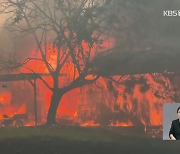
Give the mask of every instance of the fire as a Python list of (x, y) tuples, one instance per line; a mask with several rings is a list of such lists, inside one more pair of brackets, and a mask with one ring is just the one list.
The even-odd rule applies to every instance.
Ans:
[(92, 80), (96, 78), (97, 77), (93, 75), (89, 75), (84, 78), (87, 80)]
[[(119, 85), (112, 82), (104, 78), (100, 78), (96, 83), (75, 89), (71, 91), (64, 95), (60, 103), (58, 110), (57, 117), (68, 116), (70, 120), (71, 120), (77, 123), (81, 126), (99, 126), (103, 125), (119, 127), (117, 126), (131, 126), (140, 124), (147, 125), (162, 125), (162, 109), (163, 103), (172, 102), (171, 98), (174, 94), (172, 90), (172, 86), (168, 79), (159, 74), (158, 77), (166, 83), (167, 90), (163, 87), (164, 85), (154, 81), (155, 76), (148, 74), (145, 75), (123, 76), (120, 78), (124, 78), (123, 82)], [(35, 124), (32, 122), (34, 119), (34, 113), (33, 92), (33, 88), (29, 85), (23, 90), (25, 95), (28, 98), (22, 97), (23, 102), (19, 103), (19, 98), (13, 98), (15, 97), (12, 92), (1, 93), (1, 99), (6, 100), (6, 103), (4, 103), (3, 110), (1, 106), (0, 114), (2, 119), (5, 114), (11, 117), (15, 114), (27, 114), (31, 119), (28, 125)], [(51, 92), (46, 89), (42, 84), (43, 83), (38, 83), (38, 101), (38, 115), (39, 123), (43, 123), (46, 121), (46, 117), (51, 96)], [(18, 85), (17, 81), (14, 85), (16, 90)], [(28, 96), (25, 91), (27, 91)], [(15, 104), (13, 105), (13, 100)], [(30, 93), (28, 92), (30, 89)], [(29, 99), (29, 103), (27, 102)]]
[(133, 123), (131, 121), (125, 122), (121, 122), (117, 121), (114, 123), (112, 123), (108, 126), (117, 127), (124, 127), (133, 126)]
[(88, 121), (84, 123), (80, 124), (80, 126), (85, 127), (89, 126), (94, 127), (100, 126), (100, 124), (95, 122), (94, 120), (89, 120), (91, 121)]
[(6, 91), (7, 92), (1, 92), (0, 95), (0, 104), (5, 105), (9, 104), (10, 103), (12, 98), (11, 93)]
[[(79, 104), (77, 110), (77, 112), (75, 116), (75, 120), (78, 119), (84, 120), (89, 118), (93, 119), (101, 125), (110, 125), (119, 126), (123, 125), (121, 121), (126, 121), (124, 125), (131, 125), (129, 126), (142, 124), (145, 125), (162, 125), (162, 107), (164, 103), (168, 102), (172, 102), (171, 98), (173, 95), (173, 88), (169, 80), (161, 75), (160, 74), (151, 76), (154, 78), (158, 77), (159, 79), (164, 81), (166, 86), (169, 86), (167, 90), (165, 86), (157, 82), (153, 79), (150, 80), (150, 74), (145, 75), (123, 76), (120, 78), (124, 78), (122, 84), (116, 84), (106, 79), (101, 78), (94, 84), (90, 86), (89, 85), (82, 88)], [(159, 92), (159, 96), (157, 96), (157, 92)]]
[(24, 103), (17, 111), (16, 113), (19, 114), (25, 114), (26, 112), (26, 107)]
[[(175, 94), (173, 90), (174, 85), (169, 80), (169, 79), (161, 74), (137, 74), (139, 75), (113, 76), (111, 77), (115, 80), (120, 80), (120, 85), (106, 78), (101, 77), (93, 84), (84, 86), (70, 91), (64, 95), (59, 105), (57, 117), (61, 117), (65, 116), (72, 121), (84, 127), (89, 126), (112, 126), (116, 127), (123, 126), (132, 126), (141, 124), (146, 125), (151, 125), (155, 126), (162, 125), (162, 107), (164, 103), (173, 101), (173, 97)], [(33, 87), (26, 81), (22, 82), (13, 82), (10, 88), (6, 89), (6, 91), (0, 93), (0, 118), (1, 120), (5, 114), (12, 118), (16, 114), (27, 114), (29, 121), (26, 125), (34, 125), (34, 102)], [(37, 80), (37, 99), (38, 119), (38, 123), (41, 124), (46, 122), (47, 114), (52, 93), (51, 91), (47, 89), (41, 81)], [(74, 79), (75, 79), (79, 76), (78, 72), (75, 68), (73, 63), (68, 61), (62, 69), (61, 73), (65, 74), (67, 77), (59, 77), (60, 87), (67, 85)], [(26, 65), (38, 73), (49, 73), (42, 61), (29, 61)], [(56, 54), (57, 50), (50, 45), (48, 48), (52, 54), (48, 54), (49, 62), (54, 69), (56, 68)], [(53, 82), (51, 77), (46, 76), (42, 78), (52, 86)], [(95, 78), (95, 76), (91, 74), (86, 76), (87, 81)], [(32, 71), (22, 67), (21, 71), (26, 73)], [(90, 48), (83, 42), (84, 46), (84, 50)], [(103, 44), (107, 47), (109, 46), (108, 42)], [(41, 56), (36, 55), (37, 58)]]

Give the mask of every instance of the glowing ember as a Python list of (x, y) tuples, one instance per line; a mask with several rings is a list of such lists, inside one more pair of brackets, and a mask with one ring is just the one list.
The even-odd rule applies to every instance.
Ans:
[(92, 80), (96, 78), (96, 76), (90, 75), (89, 75), (84, 78), (87, 80)]
[(114, 123), (112, 123), (108, 126), (117, 127), (124, 127), (133, 126), (132, 122), (128, 121), (129, 122), (121, 122), (117, 121)]
[(91, 121), (88, 121), (84, 123), (80, 124), (80, 126), (85, 127), (96, 127), (101, 125), (99, 123), (95, 123), (95, 121), (93, 120), (89, 120)]

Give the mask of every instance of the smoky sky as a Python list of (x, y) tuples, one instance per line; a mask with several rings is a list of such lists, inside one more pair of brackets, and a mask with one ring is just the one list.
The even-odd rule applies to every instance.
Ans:
[[(180, 38), (180, 17), (163, 17), (163, 10), (180, 10), (180, 1), (176, 0), (160, 0), (156, 1), (142, 0), (113, 0), (111, 5), (108, 11), (113, 11), (113, 15), (112, 18), (114, 23), (114, 27), (110, 30), (111, 37), (115, 38), (117, 47), (113, 53), (101, 58), (96, 62), (102, 73), (107, 74), (131, 74), (153, 72), (162, 72), (166, 70), (173, 71), (178, 71), (180, 64), (179, 62), (180, 50), (179, 42)], [(19, 58), (23, 58), (28, 56), (32, 49), (35, 44), (32, 38), (28, 37), (25, 39), (20, 39), (18, 42), (18, 50)], [(8, 39), (4, 39), (6, 34), (3, 32), (1, 32), (0, 37), (0, 47), (5, 48), (10, 44)], [(108, 70), (104, 70), (103, 68), (108, 68)], [(0, 21), (2, 25), (2, 18)]]
[(180, 10), (180, 2), (176, 0), (169, 1), (165, 0), (154, 1), (142, 0), (136, 0), (134, 1), (121, 1), (120, 5), (116, 5), (117, 9), (115, 14), (117, 19), (115, 23), (116, 23), (116, 30), (113, 34), (117, 41), (117, 47), (114, 52), (102, 58), (96, 59), (94, 63), (96, 63), (99, 68), (99, 72), (104, 75), (130, 74), (157, 73), (161, 73), (165, 71), (179, 72), (180, 62), (179, 63), (180, 51), (179, 41), (180, 39), (180, 33), (179, 29), (180, 25), (180, 17), (163, 17), (163, 10)]

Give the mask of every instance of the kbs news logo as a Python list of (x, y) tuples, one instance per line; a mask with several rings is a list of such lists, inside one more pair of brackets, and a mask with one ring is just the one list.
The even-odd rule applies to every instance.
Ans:
[(163, 16), (180, 16), (180, 10), (164, 10), (163, 12)]

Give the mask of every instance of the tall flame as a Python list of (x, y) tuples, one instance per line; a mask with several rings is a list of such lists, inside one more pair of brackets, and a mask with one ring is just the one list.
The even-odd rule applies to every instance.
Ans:
[[(57, 118), (61, 119), (66, 116), (73, 123), (77, 123), (81, 126), (98, 126), (102, 125), (111, 126), (129, 126), (142, 124), (145, 125), (162, 125), (162, 107), (164, 103), (173, 101), (173, 97), (175, 94), (173, 90), (174, 85), (169, 80), (169, 79), (161, 74), (137, 74), (139, 75), (114, 76), (110, 77), (115, 80), (120, 79), (119, 84), (107, 78), (101, 77), (93, 84), (80, 87), (70, 91), (64, 95), (59, 105), (57, 116)], [(22, 114), (26, 113), (28, 115), (31, 125), (34, 118), (34, 106), (33, 89), (31, 85), (27, 83), (29, 81), (22, 81), (20, 82), (12, 82), (11, 87), (6, 90), (6, 92), (0, 92), (0, 118), (3, 119), (3, 115), (13, 116), (15, 113)], [(47, 117), (47, 113), (52, 93), (51, 91), (47, 89), (44, 84), (37, 79), (37, 97), (38, 119), (38, 123), (44, 123)], [(64, 73), (68, 76), (59, 78), (60, 82), (60, 86), (68, 85), (73, 79), (78, 77), (78, 72), (76, 71), (73, 63), (67, 62), (62, 69), (61, 73)], [(29, 61), (26, 65), (38, 73), (49, 73), (42, 61)], [(52, 54), (49, 55), (49, 62), (53, 68), (55, 68), (56, 54), (57, 50), (50, 46), (48, 48)], [(44, 77), (42, 78), (52, 86), (53, 81), (51, 77)], [(21, 71), (26, 73), (32, 71), (22, 67)], [(95, 76), (89, 75), (85, 77), (88, 80), (92, 80)], [(83, 48), (88, 48), (85, 43)], [(107, 46), (106, 42), (104, 45)]]

